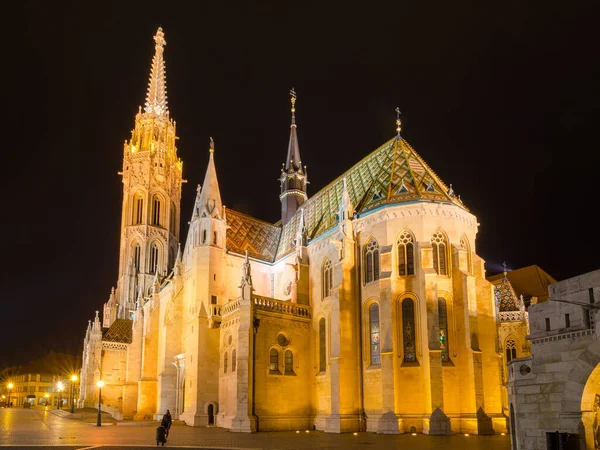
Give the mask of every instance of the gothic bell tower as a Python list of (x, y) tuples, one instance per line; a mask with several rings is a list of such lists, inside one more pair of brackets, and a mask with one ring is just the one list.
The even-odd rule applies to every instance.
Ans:
[(282, 207), (281, 223), (283, 227), (293, 216), (298, 209), (307, 199), (307, 180), (306, 167), (302, 167), (299, 149), (295, 116), (295, 105), (297, 96), (294, 88), (290, 91), (291, 99), (291, 106), (292, 118), (290, 130), (290, 138), (288, 147), (287, 158), (281, 170), (280, 181), (281, 190), (280, 199)]
[(149, 85), (144, 110), (139, 108), (130, 140), (125, 142), (122, 173), (123, 194), (119, 270), (116, 298), (118, 318), (130, 318), (130, 312), (135, 310), (135, 303), (140, 296), (148, 295), (155, 278), (165, 276), (174, 266), (179, 242), (181, 186), (182, 182), (182, 162), (177, 155), (175, 122), (170, 118), (167, 104), (165, 66), (163, 55), (166, 43), (162, 29), (158, 28), (155, 37), (155, 53), (152, 61)]

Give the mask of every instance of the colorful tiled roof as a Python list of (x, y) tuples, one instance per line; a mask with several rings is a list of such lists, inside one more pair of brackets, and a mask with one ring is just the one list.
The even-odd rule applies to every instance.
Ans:
[(498, 307), (499, 312), (520, 311), (519, 300), (509, 280), (505, 275), (499, 283), (495, 283), (494, 289), (494, 293), (496, 304), (497, 309)]
[(116, 319), (111, 326), (107, 329), (102, 330), (104, 331), (102, 340), (105, 341), (110, 342), (127, 343), (128, 344), (132, 342), (132, 320), (124, 319)]
[[(363, 213), (384, 205), (417, 201), (430, 201), (452, 203), (466, 210), (467, 209), (460, 199), (455, 196), (451, 188), (447, 187), (408, 143), (403, 139), (394, 138), (384, 144), (320, 191), (308, 199), (302, 206), (307, 226), (309, 237), (313, 239), (333, 227), (338, 221), (337, 215), (343, 190), (343, 179), (346, 178), (349, 193), (356, 213)], [(282, 257), (293, 250), (293, 242), (300, 219), (300, 209), (284, 227), (275, 259)]]
[(270, 262), (274, 261), (281, 232), (281, 228), (277, 226), (246, 215), (228, 208), (226, 211), (226, 219), (228, 227), (227, 232), (227, 249), (234, 252), (242, 254), (248, 249), (248, 253), (251, 257)]

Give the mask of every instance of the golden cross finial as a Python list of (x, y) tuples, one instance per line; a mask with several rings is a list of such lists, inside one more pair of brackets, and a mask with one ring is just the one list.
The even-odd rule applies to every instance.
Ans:
[(210, 137), (210, 150), (209, 150), (212, 154), (214, 151), (214, 141), (212, 137)]
[(292, 86), (292, 88), (290, 91), (291, 101), (292, 107), (291, 109), (293, 115), (295, 112), (295, 104), (297, 96), (295, 89)]
[(396, 130), (399, 137), (400, 135), (401, 128), (401, 124), (400, 115), (401, 113), (398, 107), (397, 106), (395, 110), (397, 115), (396, 122)]

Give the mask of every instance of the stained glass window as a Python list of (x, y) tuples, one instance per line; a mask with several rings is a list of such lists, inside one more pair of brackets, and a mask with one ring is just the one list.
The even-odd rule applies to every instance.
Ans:
[(447, 314), (447, 309), (446, 302), (444, 298), (438, 298), (438, 304), (439, 326), (439, 338), (441, 353), (441, 359), (445, 362), (449, 361), (448, 333)]
[(333, 281), (332, 276), (333, 271), (332, 270), (332, 262), (328, 259), (324, 262), (323, 269), (322, 279), (323, 287), (323, 298), (327, 297), (331, 295), (332, 281)]
[(505, 346), (507, 364), (508, 363), (513, 359), (517, 357), (516, 352), (516, 344), (514, 339), (508, 339), (506, 342), (506, 348)]
[(380, 364), (380, 335), (379, 312), (379, 308), (377, 304), (372, 304), (369, 309), (370, 325), (370, 348), (371, 364), (374, 365)]
[(320, 372), (326, 372), (326, 328), (325, 319), (321, 318), (319, 322), (319, 368)]
[(439, 230), (433, 234), (432, 239), (432, 243), (434, 268), (439, 275), (447, 275), (446, 252), (446, 245), (444, 235)]
[(277, 349), (274, 348), (270, 350), (270, 372), (276, 372), (279, 370), (278, 367), (278, 358), (279, 354)]
[(379, 279), (379, 247), (377, 241), (371, 239), (365, 247), (365, 256), (364, 258), (366, 267), (365, 274), (365, 282), (368, 283)]
[(414, 303), (412, 299), (407, 298), (402, 301), (403, 334), (404, 362), (416, 362), (416, 354), (415, 341), (416, 343), (415, 332)]
[(408, 231), (404, 231), (400, 236), (398, 240), (398, 270), (400, 276), (410, 275), (414, 275), (414, 241), (412, 235)]
[(291, 351), (287, 350), (285, 353), (285, 372), (283, 372), (287, 375), (294, 374), (293, 367), (293, 355)]

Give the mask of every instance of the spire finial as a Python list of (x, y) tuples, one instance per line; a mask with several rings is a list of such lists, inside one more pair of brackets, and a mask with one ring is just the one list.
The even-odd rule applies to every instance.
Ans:
[(159, 27), (154, 37), (155, 45), (155, 53), (152, 60), (151, 72), (145, 107), (145, 113), (155, 113), (157, 116), (168, 115), (166, 95), (166, 87), (165, 66), (163, 56), (164, 48), (166, 42), (162, 28)]
[(507, 273), (507, 266), (505, 262), (503, 262), (504, 272), (503, 270), (504, 274), (504, 277), (506, 277)]
[(401, 113), (399, 108), (397, 106), (395, 109), (397, 117), (396, 120), (396, 129), (398, 137), (400, 137), (401, 125), (400, 115)]
[(214, 153), (214, 141), (212, 137), (210, 137), (210, 153)]
[(297, 97), (296, 91), (295, 90), (293, 86), (292, 89), (290, 91), (291, 103), (292, 121), (292, 125), (295, 125), (295, 105)]

